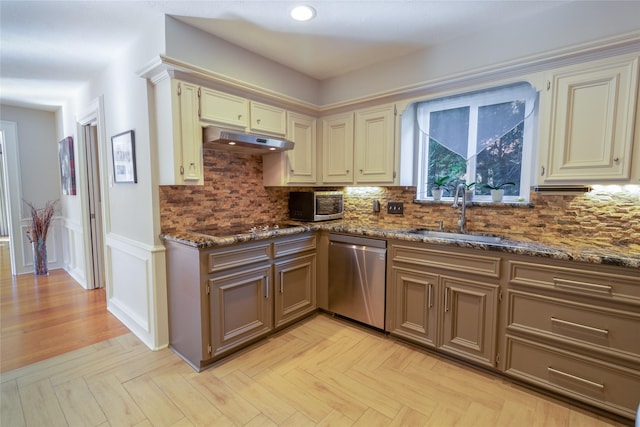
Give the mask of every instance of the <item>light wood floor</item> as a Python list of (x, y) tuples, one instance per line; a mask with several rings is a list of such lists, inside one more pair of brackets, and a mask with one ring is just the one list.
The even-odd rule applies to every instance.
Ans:
[(133, 335), (128, 333), (0, 374), (0, 426), (240, 426), (304, 426), (308, 425), (357, 426), (606, 426), (619, 424), (519, 387), (506, 381), (452, 362), (370, 330), (320, 314), (250, 347), (198, 374), (170, 350), (151, 351)]
[(12, 277), (10, 266), (9, 243), (7, 239), (0, 239), (0, 372), (4, 372), (61, 354), (129, 332), (127, 328), (106, 310), (105, 289), (85, 290), (63, 270), (51, 270), (49, 276), (35, 277), (32, 273)]

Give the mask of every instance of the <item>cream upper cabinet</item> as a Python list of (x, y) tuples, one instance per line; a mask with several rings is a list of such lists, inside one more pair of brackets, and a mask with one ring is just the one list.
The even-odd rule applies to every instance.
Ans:
[(251, 101), (250, 104), (250, 131), (257, 133), (265, 133), (283, 136), (286, 134), (286, 124), (286, 110), (281, 108), (257, 102)]
[(395, 152), (395, 106), (390, 104), (327, 117), (323, 119), (323, 174), (322, 181), (326, 184), (393, 184), (395, 179), (394, 162), (396, 157)]
[(323, 118), (322, 148), (323, 154), (323, 168), (322, 179), (323, 183), (348, 184), (352, 184), (354, 175), (353, 170), (354, 138), (353, 126), (354, 122), (353, 113), (349, 112), (330, 116)]
[(156, 81), (154, 91), (156, 102), (155, 109), (158, 140), (159, 181), (160, 185), (203, 185), (202, 164), (202, 132), (198, 118), (198, 87), (190, 83), (171, 79), (168, 75), (164, 78)]
[(631, 158), (638, 91), (638, 55), (628, 55), (556, 69), (550, 72), (547, 79), (547, 90), (542, 94), (540, 168), (539, 183), (621, 182), (629, 180), (632, 166)]
[(313, 185), (317, 184), (317, 165), (316, 118), (293, 112), (288, 112), (287, 138), (295, 143), (294, 149), (279, 153), (263, 155), (263, 182), (265, 186), (278, 186), (308, 184)]
[(249, 101), (240, 97), (210, 89), (202, 87), (200, 90), (200, 119), (204, 121), (227, 125), (237, 128), (246, 129), (249, 123)]
[(393, 184), (395, 176), (394, 166), (395, 152), (395, 106), (392, 104), (356, 111), (355, 116), (355, 179), (356, 183), (382, 183)]

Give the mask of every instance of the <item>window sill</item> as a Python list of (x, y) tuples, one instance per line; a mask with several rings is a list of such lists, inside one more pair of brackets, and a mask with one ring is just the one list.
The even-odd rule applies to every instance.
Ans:
[[(501, 207), (524, 208), (533, 208), (534, 204), (526, 201), (522, 202), (516, 201), (506, 201), (498, 202), (479, 200), (467, 201), (467, 207)], [(436, 200), (422, 200), (414, 199), (413, 202), (415, 204), (428, 205), (449, 205), (449, 206), (453, 204), (453, 199)]]

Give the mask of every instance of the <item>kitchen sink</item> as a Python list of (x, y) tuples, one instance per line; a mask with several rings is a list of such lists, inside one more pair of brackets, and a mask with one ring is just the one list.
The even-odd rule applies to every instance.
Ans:
[(489, 243), (499, 243), (505, 240), (499, 236), (472, 234), (452, 232), (438, 231), (421, 228), (416, 229), (412, 229), (405, 231), (405, 233), (412, 234), (418, 234), (426, 237), (430, 237), (442, 239), (448, 239), (453, 240), (474, 242)]

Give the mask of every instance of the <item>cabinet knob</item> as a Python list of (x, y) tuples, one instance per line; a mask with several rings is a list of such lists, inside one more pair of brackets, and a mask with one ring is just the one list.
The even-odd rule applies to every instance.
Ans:
[(261, 119), (257, 119), (256, 123), (257, 121), (257, 124), (259, 124), (261, 123)]
[(240, 114), (237, 116), (238, 120), (241, 120), (243, 116)]
[(350, 171), (351, 170), (346, 170), (347, 175)]
[(616, 157), (615, 159), (614, 157), (614, 162), (618, 163), (620, 159), (618, 158), (620, 157)]
[(541, 168), (541, 176), (544, 176), (545, 172), (545, 168), (543, 165)]

